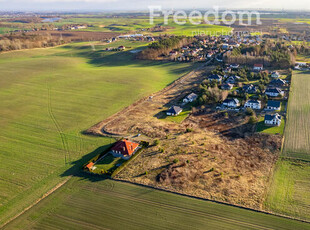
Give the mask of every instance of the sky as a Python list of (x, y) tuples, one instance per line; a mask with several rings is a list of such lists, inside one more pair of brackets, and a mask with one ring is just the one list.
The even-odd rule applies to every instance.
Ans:
[(124, 0), (0, 0), (0, 10), (5, 11), (9, 10), (14, 11), (18, 10), (23, 11), (97, 11), (148, 11), (148, 6), (161, 6), (166, 9), (209, 9), (217, 6), (221, 9), (244, 9), (242, 8), (260, 10), (258, 9), (299, 10), (310, 10), (309, 0), (297, 0), (293, 1), (289, 0), (190, 0)]

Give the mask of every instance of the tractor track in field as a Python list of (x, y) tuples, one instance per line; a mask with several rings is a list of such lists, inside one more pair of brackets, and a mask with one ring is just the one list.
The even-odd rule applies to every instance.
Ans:
[(68, 140), (67, 140), (66, 136), (62, 130), (54, 114), (52, 109), (51, 98), (51, 89), (49, 85), (47, 85), (48, 93), (48, 101), (47, 105), (48, 107), (48, 112), (50, 117), (54, 124), (61, 139), (63, 147), (65, 151), (65, 164), (69, 163), (66, 161), (70, 161), (70, 153), (68, 144)]
[(144, 204), (151, 205), (156, 207), (163, 208), (163, 207), (173, 211), (177, 210), (184, 213), (188, 213), (199, 216), (203, 217), (207, 217), (219, 220), (221, 220), (227, 223), (233, 223), (238, 224), (245, 227), (258, 229), (269, 230), (274, 229), (272, 228), (265, 227), (258, 225), (240, 221), (233, 219), (225, 217), (217, 216), (218, 215), (203, 212), (192, 209), (189, 209), (178, 206), (167, 204), (162, 203), (134, 197), (125, 194), (120, 192), (116, 192), (115, 190), (102, 190), (101, 193), (105, 193), (116, 197), (125, 199), (130, 200), (135, 202), (139, 202)]
[(58, 189), (60, 188), (70, 180), (72, 176), (68, 176), (65, 180), (59, 183), (47, 192), (40, 198), (30, 205), (24, 209), (19, 213), (0, 226), (0, 229), (4, 228), (6, 226), (10, 223), (29, 210), (41, 201), (53, 193)]

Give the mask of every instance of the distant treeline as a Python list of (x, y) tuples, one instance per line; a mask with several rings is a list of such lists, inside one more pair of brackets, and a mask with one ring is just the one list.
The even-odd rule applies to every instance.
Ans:
[(246, 65), (263, 64), (266, 66), (282, 68), (288, 68), (295, 64), (297, 53), (296, 47), (289, 47), (286, 43), (266, 41), (259, 45), (251, 46), (250, 47), (246, 46), (241, 46), (237, 48), (230, 52), (227, 52), (224, 56), (224, 60), (228, 63), (234, 63)]
[(0, 52), (4, 51), (19, 50), (24, 49), (39, 48), (50, 47), (63, 44), (66, 42), (60, 38), (56, 38), (56, 39), (49, 35), (29, 35), (23, 34), (21, 35), (7, 35), (0, 37)]
[(196, 39), (187, 37), (180, 36), (174, 36), (176, 37), (171, 37), (163, 38), (158, 41), (151, 43), (148, 47), (148, 48), (139, 53), (138, 52), (137, 58), (142, 59), (146, 59), (151, 60), (156, 59), (160, 56), (164, 56), (168, 55), (171, 50), (179, 48), (185, 45), (187, 45), (191, 43)]

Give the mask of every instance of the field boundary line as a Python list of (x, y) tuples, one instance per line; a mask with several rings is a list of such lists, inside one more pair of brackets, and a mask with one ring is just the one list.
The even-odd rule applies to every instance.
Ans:
[(142, 184), (125, 180), (112, 178), (111, 180), (112, 180), (129, 184), (140, 186), (161, 191), (166, 192), (173, 194), (178, 195), (189, 198), (197, 199), (212, 202), (218, 204), (220, 204), (238, 208), (251, 211), (269, 215), (279, 217), (288, 219), (302, 222), (310, 224), (310, 221), (289, 216), (272, 212), (271, 212), (264, 210), (260, 210), (243, 206), (235, 204), (231, 204), (226, 202), (209, 199), (195, 196), (182, 193), (175, 191), (173, 191), (163, 188), (156, 187), (149, 185)]
[(10, 219), (0, 226), (0, 229), (3, 228), (11, 222), (16, 219), (23, 214), (29, 210), (41, 201), (53, 193), (60, 188), (70, 180), (72, 176), (68, 176), (65, 180), (59, 183), (47, 192), (40, 198), (30, 205), (23, 210), (19, 213)]

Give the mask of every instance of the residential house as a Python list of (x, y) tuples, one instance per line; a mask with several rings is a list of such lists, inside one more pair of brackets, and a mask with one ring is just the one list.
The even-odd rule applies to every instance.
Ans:
[(263, 64), (254, 64), (254, 66), (253, 70), (256, 71), (262, 71), (263, 69)]
[(270, 88), (266, 89), (265, 93), (267, 96), (274, 97), (283, 96), (284, 94), (284, 93), (281, 89), (277, 88)]
[(171, 56), (175, 56), (179, 53), (177, 51), (173, 50), (174, 51), (170, 51), (169, 55)]
[(225, 44), (222, 45), (222, 49), (226, 50), (229, 49), (229, 45), (225, 43)]
[(223, 106), (235, 108), (240, 106), (240, 103), (238, 99), (234, 98), (230, 99), (225, 99), (222, 104)]
[(124, 139), (120, 141), (119, 141), (111, 148), (111, 152), (114, 157), (120, 157), (126, 160), (127, 160), (138, 150), (139, 144), (134, 142), (129, 141), (125, 139)]
[(271, 77), (276, 79), (280, 77), (280, 74), (276, 71), (271, 73)]
[(266, 125), (275, 126), (280, 126), (281, 124), (282, 119), (280, 115), (277, 113), (273, 115), (266, 114), (265, 117), (264, 122)]
[(84, 167), (90, 171), (93, 169), (95, 163), (94, 162), (90, 162)]
[(222, 84), (221, 87), (222, 90), (231, 90), (233, 88), (233, 84), (225, 83), (226, 84)]
[(169, 108), (170, 109), (166, 111), (166, 114), (169, 116), (175, 116), (179, 115), (182, 111), (182, 108), (178, 106), (173, 106)]
[(249, 85), (244, 85), (242, 89), (243, 89), (244, 92), (249, 94), (253, 94), (257, 92), (257, 87), (252, 84), (247, 84)]
[(232, 69), (237, 69), (241, 66), (238, 64), (231, 64), (230, 67)]
[(276, 87), (283, 87), (287, 84), (285, 80), (281, 79), (276, 79), (272, 80), (269, 84), (269, 86)]
[(261, 101), (257, 100), (251, 100), (253, 99), (246, 101), (245, 105), (243, 106), (246, 108), (257, 109), (261, 109)]
[(195, 101), (198, 97), (198, 95), (194, 93), (192, 93), (188, 95), (183, 99), (184, 104), (185, 103), (187, 103)]
[(279, 101), (269, 101), (268, 100), (266, 109), (268, 110), (279, 111), (281, 108), (281, 102)]
[(214, 81), (221, 82), (222, 80), (222, 76), (215, 74), (211, 75), (208, 77), (209, 82), (210, 81)]
[(237, 81), (241, 78), (238, 76), (231, 76), (227, 79), (226, 83), (233, 84), (235, 84), (237, 82), (239, 82)]
[(125, 50), (125, 46), (119, 46), (118, 49), (120, 51)]

